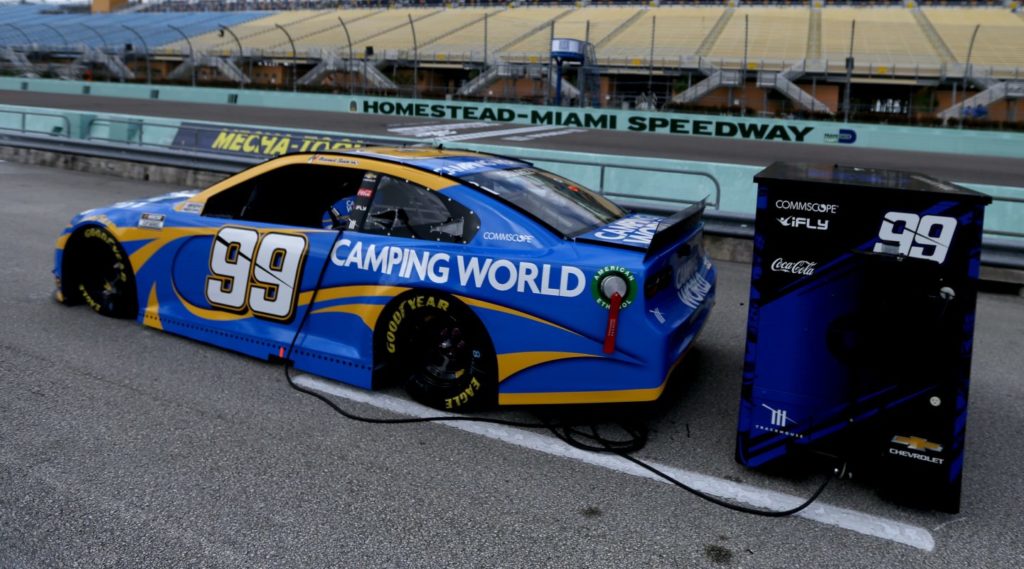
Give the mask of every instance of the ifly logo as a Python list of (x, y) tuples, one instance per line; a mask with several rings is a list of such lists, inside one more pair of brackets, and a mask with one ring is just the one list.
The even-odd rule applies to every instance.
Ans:
[(802, 228), (821, 231), (827, 231), (829, 228), (829, 220), (815, 219), (793, 216), (776, 218), (780, 224), (785, 227)]
[(761, 406), (767, 409), (771, 412), (770, 424), (774, 426), (779, 427), (786, 427), (789, 423), (798, 424), (795, 420), (789, 418), (787, 410), (781, 409), (774, 409), (765, 404)]

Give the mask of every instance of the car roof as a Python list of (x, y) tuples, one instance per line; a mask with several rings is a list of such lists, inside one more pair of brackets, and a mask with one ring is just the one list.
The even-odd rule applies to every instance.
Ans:
[(529, 163), (519, 159), (465, 150), (428, 147), (382, 147), (370, 146), (347, 151), (341, 154), (361, 156), (394, 162), (446, 176), (457, 176), (495, 170), (529, 167)]
[[(382, 173), (401, 177), (435, 190), (444, 188), (437, 181), (480, 172), (504, 169), (530, 167), (529, 163), (516, 159), (470, 151), (427, 147), (396, 147), (374, 146), (342, 151), (291, 153), (272, 158), (239, 172), (208, 187), (185, 202), (204, 203), (212, 196), (256, 176), (284, 166), (302, 164), (351, 167), (372, 167)], [(180, 210), (186, 207), (183, 202), (175, 208)]]

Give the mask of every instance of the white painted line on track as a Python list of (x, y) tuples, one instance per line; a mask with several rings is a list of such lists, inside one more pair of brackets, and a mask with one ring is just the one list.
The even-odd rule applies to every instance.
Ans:
[(582, 132), (586, 132), (588, 129), (569, 129), (561, 131), (556, 131), (544, 132), (530, 135), (520, 136), (514, 136), (504, 137), (503, 140), (522, 142), (543, 138), (558, 136)]
[[(443, 425), (551, 455), (575, 460), (614, 471), (668, 483), (656, 475), (616, 456), (585, 451), (568, 445), (556, 438), (502, 425), (470, 422), (442, 423)], [(796, 515), (816, 522), (899, 543), (931, 552), (935, 546), (933, 535), (924, 528), (877, 516), (831, 505), (818, 501)], [(657, 463), (648, 462), (655, 468), (691, 487), (716, 497), (758, 508), (777, 510), (789, 509), (803, 503), (803, 498), (714, 477)], [(361, 389), (303, 374), (294, 377), (295, 383), (305, 388), (410, 417), (448, 416), (459, 417), (458, 415), (435, 410), (411, 401)]]
[(440, 137), (440, 140), (449, 142), (484, 138), (496, 137), (557, 130), (568, 130), (564, 126), (535, 126), (533, 127), (528, 127), (471, 133)]
[(466, 130), (486, 128), (492, 128), (500, 124), (486, 121), (477, 121), (479, 122), (459, 123), (436, 123), (422, 124), (411, 126), (396, 126), (387, 128), (390, 133), (410, 136), (421, 137), (442, 136), (452, 134), (456, 134), (462, 130)]

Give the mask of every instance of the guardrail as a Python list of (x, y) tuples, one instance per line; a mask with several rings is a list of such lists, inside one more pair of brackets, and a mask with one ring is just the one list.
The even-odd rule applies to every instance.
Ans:
[[(267, 159), (267, 156), (231, 154), (191, 150), (143, 143), (141, 135), (136, 143), (114, 142), (92, 138), (78, 139), (52, 134), (46, 135), (0, 127), (0, 145), (156, 165), (229, 174)], [(987, 266), (1017, 269), (1024, 269), (1024, 241), (998, 238), (990, 235), (1023, 235), (1016, 232), (987, 232), (982, 251), (982, 263)], [(754, 236), (754, 215), (708, 209), (705, 213), (706, 223), (705, 232), (711, 235), (748, 239)], [(680, 205), (693, 203), (700, 200), (667, 199), (617, 192), (609, 192), (602, 186), (598, 191), (626, 208), (649, 213), (667, 214), (677, 212)], [(693, 171), (654, 168), (655, 171), (692, 175), (710, 179), (715, 187), (716, 202), (721, 198), (721, 186), (711, 174)], [(552, 159), (537, 157), (538, 161), (600, 167), (603, 176), (606, 168), (631, 168), (579, 161)], [(995, 198), (1001, 201), (1024, 203), (1024, 198)], [(633, 168), (637, 170), (650, 170), (646, 168)]]
[[(69, 120), (64, 114), (32, 111), (20, 111), (0, 109), (0, 117), (7, 115), (14, 115), (18, 116), (19, 127), (18, 131), (24, 133), (37, 132), (39, 133), (61, 135), (59, 136), (70, 137), (71, 125)], [(29, 128), (28, 122), (31, 117), (43, 117), (49, 119), (59, 119), (63, 125), (56, 132), (51, 125), (49, 131)], [(0, 119), (0, 129), (6, 129), (2, 125), (3, 121)]]

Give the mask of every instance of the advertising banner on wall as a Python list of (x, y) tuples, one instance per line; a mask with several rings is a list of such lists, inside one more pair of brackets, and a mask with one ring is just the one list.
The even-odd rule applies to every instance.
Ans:
[(634, 111), (540, 107), (481, 103), (424, 102), (396, 99), (364, 98), (349, 105), (349, 109), (368, 114), (435, 119), (503, 122), (541, 126), (559, 126), (650, 133), (703, 136), (722, 138), (820, 144), (857, 144), (858, 137), (855, 129), (846, 125), (826, 126), (819, 122), (801, 121), (787, 121), (741, 117), (658, 113), (639, 113)]
[(313, 133), (306, 131), (205, 123), (183, 122), (180, 126), (172, 144), (175, 147), (200, 151), (266, 157), (272, 157), (288, 153), (305, 152), (325, 152), (347, 150), (361, 147), (370, 144), (405, 144), (404, 140), (325, 133)]

